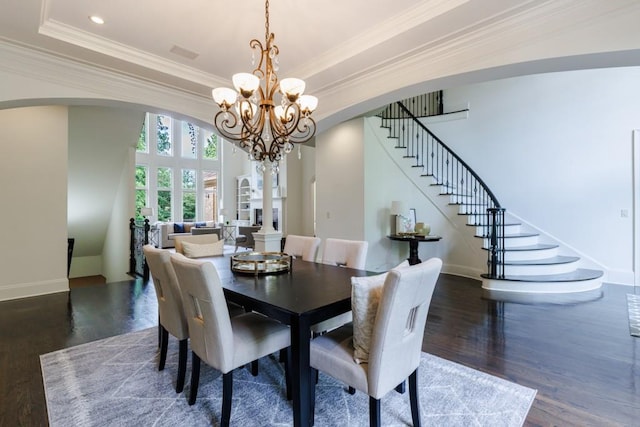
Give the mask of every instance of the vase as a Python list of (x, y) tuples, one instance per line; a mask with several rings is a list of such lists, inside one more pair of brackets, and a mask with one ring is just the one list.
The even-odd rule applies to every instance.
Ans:
[(414, 229), (415, 232), (420, 235), (429, 235), (430, 231), (430, 227), (429, 225), (422, 222), (417, 222)]

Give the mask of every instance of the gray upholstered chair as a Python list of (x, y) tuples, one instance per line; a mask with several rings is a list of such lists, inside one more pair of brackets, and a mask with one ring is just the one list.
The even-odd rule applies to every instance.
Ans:
[(189, 399), (190, 406), (195, 403), (197, 393), (201, 360), (223, 373), (223, 389), (221, 426), (228, 426), (230, 420), (233, 383), (233, 370), (260, 358), (290, 346), (290, 331), (288, 326), (262, 315), (252, 312), (230, 317), (221, 283), (216, 268), (209, 262), (189, 259), (179, 254), (173, 254), (171, 258), (182, 294), (191, 339), (192, 359), (191, 392)]
[(255, 249), (255, 243), (254, 238), (252, 233), (259, 231), (261, 227), (259, 226), (239, 226), (237, 236), (235, 240), (235, 252), (237, 252), (238, 248), (242, 247), (250, 249)]
[(160, 358), (158, 370), (163, 370), (165, 366), (169, 333), (179, 339), (179, 352), (178, 373), (175, 392), (179, 393), (183, 390), (185, 377), (189, 336), (187, 322), (182, 302), (182, 297), (170, 259), (170, 254), (169, 250), (157, 249), (151, 245), (144, 245), (143, 250), (156, 292), (158, 304), (160, 335)]
[(417, 388), (417, 371), (421, 358), (421, 349), (428, 311), (433, 293), (443, 262), (436, 257), (419, 264), (390, 270), (385, 279), (373, 325), (367, 363), (358, 364), (354, 359), (353, 334), (354, 325), (349, 324), (316, 338), (311, 342), (310, 361), (312, 368), (323, 372), (370, 396), (370, 426), (380, 426), (380, 398), (409, 378), (409, 391), (413, 425), (419, 427), (420, 421)]
[(314, 262), (316, 261), (317, 252), (321, 242), (321, 239), (317, 237), (293, 235), (289, 234), (286, 238), (283, 252), (290, 255), (301, 258), (302, 260)]
[[(337, 265), (357, 269), (364, 269), (368, 250), (368, 241), (347, 240), (343, 239), (327, 238), (324, 244), (322, 258), (322, 263), (326, 264)], [(312, 333), (316, 334), (339, 327), (352, 321), (352, 312), (347, 312), (311, 326)]]

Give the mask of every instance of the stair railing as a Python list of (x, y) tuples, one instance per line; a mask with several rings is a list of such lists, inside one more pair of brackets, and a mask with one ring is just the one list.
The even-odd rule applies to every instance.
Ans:
[(144, 218), (144, 222), (135, 220), (134, 218), (130, 218), (129, 228), (130, 230), (130, 246), (129, 269), (127, 274), (133, 277), (140, 276), (146, 282), (149, 278), (149, 269), (145, 259), (142, 248), (145, 245), (149, 243), (149, 232), (151, 228), (149, 222), (148, 218)]
[(389, 137), (397, 140), (396, 148), (405, 149), (404, 158), (414, 159), (413, 167), (422, 169), (421, 175), (432, 177), (435, 185), (440, 185), (442, 195), (448, 195), (452, 204), (459, 205), (459, 214), (471, 216), (473, 225), (482, 229), (482, 236), (488, 243), (488, 274), (493, 278), (504, 277), (504, 210), (493, 193), (475, 171), (435, 135), (400, 101), (390, 105), (378, 115), (382, 118), (382, 126), (389, 129)]

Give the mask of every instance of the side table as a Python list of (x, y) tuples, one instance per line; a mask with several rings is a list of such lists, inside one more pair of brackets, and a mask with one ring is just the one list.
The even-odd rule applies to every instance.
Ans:
[(387, 236), (390, 240), (408, 242), (409, 244), (409, 256), (408, 260), (410, 265), (414, 265), (422, 262), (420, 261), (418, 254), (418, 244), (421, 242), (435, 242), (441, 240), (441, 236), (427, 235), (425, 236), (421, 235), (405, 234), (400, 235), (391, 235)]
[(231, 244), (235, 242), (236, 236), (236, 229), (237, 229), (236, 225), (226, 225), (226, 224), (222, 226), (223, 228), (223, 239), (225, 243), (229, 243)]

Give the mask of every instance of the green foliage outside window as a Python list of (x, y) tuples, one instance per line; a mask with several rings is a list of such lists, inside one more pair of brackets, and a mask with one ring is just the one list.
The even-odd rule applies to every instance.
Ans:
[(148, 152), (147, 144), (146, 131), (146, 120), (145, 120), (142, 125), (141, 131), (139, 137), (137, 145), (137, 151), (140, 152)]
[(171, 220), (171, 191), (164, 190), (160, 190), (158, 193), (158, 220), (161, 221), (166, 222)]
[(136, 190), (135, 211), (135, 221), (143, 221), (144, 217), (141, 214), (141, 209), (147, 206), (147, 191), (142, 189)]
[(206, 138), (204, 149), (204, 158), (209, 159), (217, 159), (218, 138), (217, 135), (212, 133), (208, 138)]
[(171, 168), (161, 167), (157, 171), (157, 187), (160, 188), (170, 189), (172, 185), (171, 172)]
[(185, 189), (195, 189), (196, 187), (196, 171), (192, 169), (186, 169), (182, 170), (182, 188)]
[(164, 155), (171, 155), (171, 148), (170, 135), (168, 123), (171, 119), (168, 117), (159, 115), (157, 118), (157, 143), (158, 153)]
[(195, 221), (196, 215), (196, 194), (193, 192), (184, 192), (183, 195), (183, 221)]

